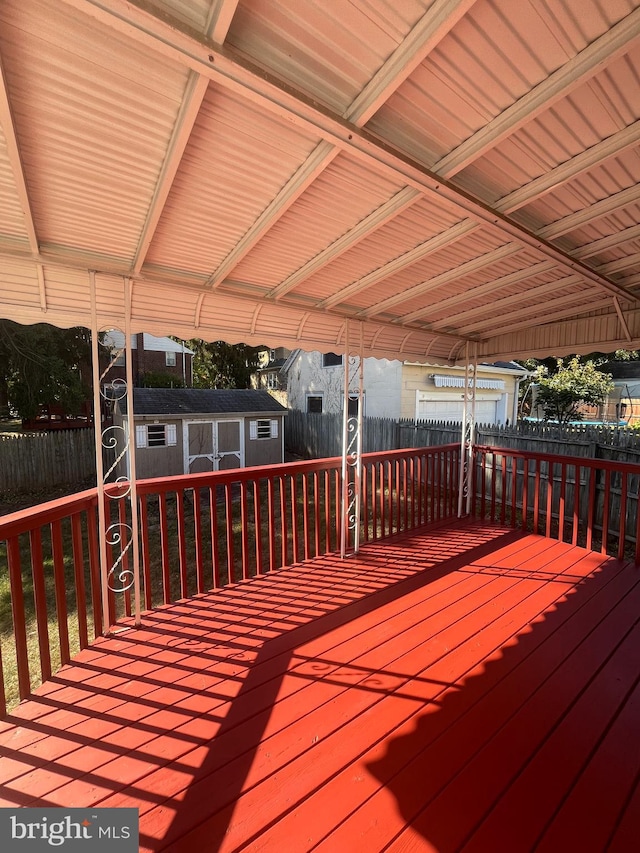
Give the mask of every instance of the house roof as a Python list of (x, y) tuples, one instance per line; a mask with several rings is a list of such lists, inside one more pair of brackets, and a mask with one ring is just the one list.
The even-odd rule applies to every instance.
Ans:
[(330, 351), (361, 348), (365, 355), (445, 363), (463, 360), (468, 343), (483, 361), (640, 347), (640, 0), (413, 0), (397, 4), (382, 0), (149, 0), (2, 0), (0, 18), (0, 316), (23, 321), (122, 327), (126, 304), (131, 306), (131, 331)]
[[(167, 352), (174, 352), (178, 354), (194, 355), (194, 351), (187, 347), (185, 344), (181, 344), (168, 337), (158, 337), (145, 333), (143, 337), (144, 350), (148, 351)], [(105, 333), (104, 344), (112, 348), (119, 349), (124, 347), (125, 340), (125, 336), (120, 330), (111, 330)], [(137, 335), (131, 335), (131, 349), (137, 349), (138, 345)]]
[[(213, 414), (227, 415), (236, 414), (285, 414), (287, 409), (280, 404), (266, 391), (238, 389), (168, 389), (134, 388), (134, 411), (136, 415), (178, 415), (190, 415)], [(122, 413), (126, 413), (126, 398), (119, 402)]]

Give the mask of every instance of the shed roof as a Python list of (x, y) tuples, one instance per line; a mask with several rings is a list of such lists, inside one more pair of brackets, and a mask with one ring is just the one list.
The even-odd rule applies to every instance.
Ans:
[(22, 322), (91, 325), (91, 283), (95, 281), (97, 327), (118, 326), (130, 298), (132, 331), (342, 352), (348, 334), (367, 355), (446, 362), (457, 361), (470, 341), (482, 360), (640, 347), (640, 0), (406, 0), (332, 0), (2, 0), (0, 21), (0, 315)]
[[(218, 390), (204, 389), (164, 389), (134, 388), (134, 413), (141, 416), (166, 415), (191, 415), (214, 414), (221, 415), (254, 414), (274, 415), (286, 413), (287, 409), (277, 402), (267, 391), (238, 389), (222, 389)], [(126, 413), (126, 397), (119, 404), (122, 411)]]

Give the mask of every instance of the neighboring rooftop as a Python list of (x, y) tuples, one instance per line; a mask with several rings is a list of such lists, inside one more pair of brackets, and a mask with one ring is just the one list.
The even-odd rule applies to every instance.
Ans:
[[(277, 402), (267, 391), (242, 389), (170, 389), (134, 388), (134, 411), (136, 415), (231, 414), (263, 413), (276, 414), (286, 413), (287, 409)], [(121, 411), (126, 412), (126, 399), (120, 402)]]

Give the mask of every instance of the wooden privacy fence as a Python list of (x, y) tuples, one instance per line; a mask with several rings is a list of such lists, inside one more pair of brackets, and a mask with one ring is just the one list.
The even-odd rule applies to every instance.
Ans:
[(474, 454), (472, 493), (475, 499), (472, 512), (481, 519), (508, 525), (625, 559), (640, 563), (640, 465), (559, 455), (553, 456), (538, 453), (485, 446), (475, 446)]
[(0, 436), (0, 492), (31, 492), (62, 485), (83, 483), (96, 477), (94, 433), (92, 429), (81, 429), (38, 434), (32, 433)]
[[(525, 421), (514, 425), (504, 426), (477, 424), (475, 430), (476, 443), (531, 452), (555, 454), (633, 463), (640, 463), (640, 431), (605, 425), (576, 424), (565, 426)], [(405, 448), (435, 446), (461, 442), (461, 423), (455, 422), (397, 420), (393, 419), (365, 417), (363, 425), (363, 452), (378, 452)], [(307, 458), (341, 455), (342, 429), (342, 416), (338, 414), (316, 414), (290, 410), (286, 420), (285, 442), (288, 452)]]

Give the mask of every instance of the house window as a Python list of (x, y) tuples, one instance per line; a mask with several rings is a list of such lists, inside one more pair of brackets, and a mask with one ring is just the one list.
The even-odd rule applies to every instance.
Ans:
[(261, 419), (254, 421), (250, 421), (250, 440), (263, 439), (278, 438), (278, 419)]
[(136, 445), (138, 448), (143, 447), (151, 447), (174, 446), (177, 444), (177, 432), (175, 424), (144, 424), (136, 426)]
[(307, 395), (306, 402), (307, 400), (307, 407), (306, 409), (307, 413), (323, 413), (323, 399), (322, 395)]
[(165, 362), (166, 366), (171, 367), (176, 367), (176, 352), (165, 351)]
[(332, 352), (322, 354), (322, 367), (328, 367), (341, 366), (343, 362), (343, 356)]
[(267, 373), (267, 387), (270, 389), (278, 389), (279, 386), (278, 381), (278, 374), (274, 372)]
[[(358, 396), (350, 395), (348, 403), (348, 417), (353, 418), (358, 417)], [(365, 396), (363, 393), (362, 397), (363, 415), (365, 410)]]

